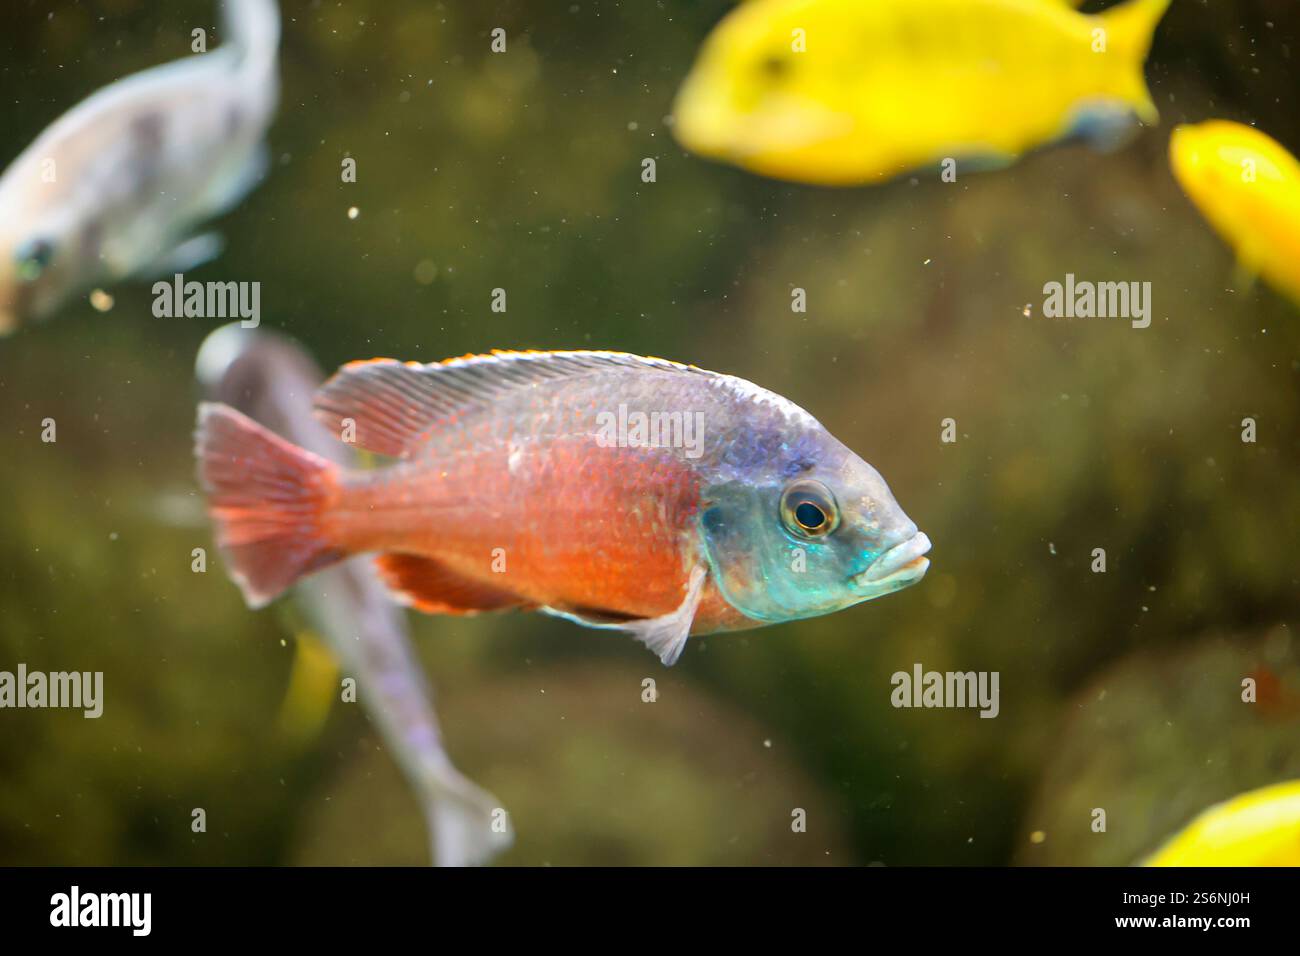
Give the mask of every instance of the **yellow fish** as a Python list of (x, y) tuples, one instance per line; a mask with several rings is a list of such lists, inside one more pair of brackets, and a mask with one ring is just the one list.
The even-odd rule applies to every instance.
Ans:
[(1267, 134), (1243, 124), (1213, 119), (1194, 126), (1177, 126), (1170, 139), (1170, 159), (1173, 171), (1184, 191), (1236, 253), (1241, 271), (1248, 275), (1262, 275), (1268, 282), (1300, 304), (1300, 162)]
[(1144, 862), (1149, 866), (1300, 866), (1300, 781), (1292, 781), (1255, 790), (1209, 808)]
[(337, 659), (320, 637), (310, 630), (301, 630), (296, 633), (296, 651), (288, 685), (278, 718), (280, 729), (295, 742), (304, 743), (320, 732), (338, 695), (340, 667)]
[(1151, 125), (1159, 119), (1141, 71), (1153, 33), (1170, 0), (1131, 0), (1095, 16), (1082, 14), (1062, 0), (751, 0), (728, 14), (708, 38), (673, 105), (674, 135), (685, 148), (772, 177), (828, 185), (848, 185), (885, 180), (918, 167), (968, 159), (985, 168), (1009, 163), (1024, 151), (1074, 133), (1109, 142), (1136, 117)]

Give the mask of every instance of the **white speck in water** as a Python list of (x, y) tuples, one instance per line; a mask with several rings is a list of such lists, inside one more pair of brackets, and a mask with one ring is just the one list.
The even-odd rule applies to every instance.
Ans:
[(358, 218), (360, 212), (358, 207), (354, 206), (348, 209), (347, 215), (350, 220), (354, 220)]
[(1049, 542), (1049, 553), (1052, 555), (1056, 555), (1056, 550), (1053, 542)]

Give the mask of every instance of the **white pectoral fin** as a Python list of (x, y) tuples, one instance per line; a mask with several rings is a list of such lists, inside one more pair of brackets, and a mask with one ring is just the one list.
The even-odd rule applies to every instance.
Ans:
[(265, 179), (271, 165), (271, 156), (269, 146), (264, 143), (259, 143), (235, 171), (215, 183), (208, 196), (208, 204), (213, 214), (223, 213), (231, 209), (239, 203)]
[(690, 633), (696, 611), (702, 598), (707, 572), (704, 567), (696, 566), (688, 579), (687, 592), (682, 602), (676, 609), (660, 617), (622, 621), (607, 621), (549, 607), (540, 608), (544, 612), (588, 627), (626, 631), (653, 651), (666, 666), (672, 666), (680, 657)]
[(640, 620), (627, 623), (623, 627), (659, 656), (664, 665), (671, 666), (676, 663), (684, 648), (692, 626), (695, 614), (700, 602), (707, 573), (703, 567), (696, 566), (691, 572), (686, 595), (681, 604), (673, 611), (658, 618)]
[(165, 251), (161, 256), (137, 269), (135, 274), (141, 281), (150, 281), (163, 278), (169, 278), (175, 274), (189, 271), (217, 258), (224, 249), (224, 241), (220, 234), (215, 232), (206, 232), (192, 237)]

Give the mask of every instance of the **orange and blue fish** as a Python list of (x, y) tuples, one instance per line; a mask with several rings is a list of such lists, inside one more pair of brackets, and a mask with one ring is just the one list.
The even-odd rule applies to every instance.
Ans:
[(678, 659), (689, 636), (761, 626), (827, 614), (908, 587), (926, 574), (930, 541), (898, 505), (881, 475), (796, 404), (742, 379), (660, 359), (603, 351), (497, 352), (424, 365), (385, 359), (347, 364), (315, 395), (315, 415), (337, 438), (396, 461), (387, 467), (359, 472), (295, 446), (225, 404), (200, 404), (196, 436), (199, 475), (228, 567), (250, 607), (266, 605), (305, 575), (357, 554), (374, 552), (383, 579), (404, 602), (430, 614), (463, 614), (513, 608), (549, 612), (586, 626), (627, 631), (670, 665)]

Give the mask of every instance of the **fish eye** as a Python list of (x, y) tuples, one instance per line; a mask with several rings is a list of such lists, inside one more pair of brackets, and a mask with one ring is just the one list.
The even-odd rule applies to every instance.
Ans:
[(821, 509), (809, 502), (802, 502), (795, 508), (795, 517), (797, 522), (804, 530), (811, 531), (819, 529), (828, 519)]
[(819, 537), (831, 533), (839, 524), (839, 513), (834, 498), (829, 489), (821, 483), (813, 480), (801, 480), (790, 485), (782, 495), (781, 510), (783, 523), (790, 532), (801, 537)]
[(772, 53), (762, 58), (759, 64), (761, 73), (766, 77), (773, 80), (779, 79), (788, 73), (791, 65), (789, 57), (781, 54)]
[(19, 278), (25, 281), (31, 281), (36, 279), (49, 267), (54, 255), (54, 245), (46, 239), (34, 239), (25, 243), (16, 251), (15, 258)]

